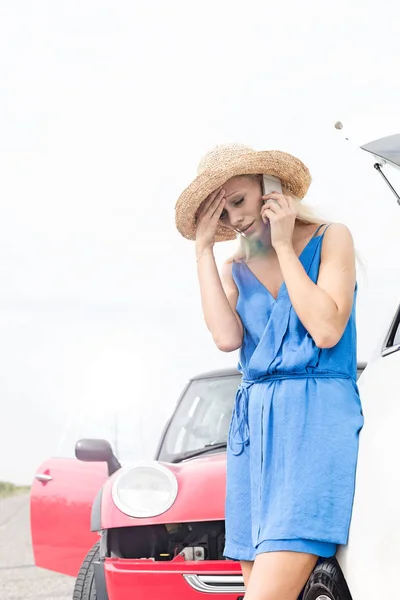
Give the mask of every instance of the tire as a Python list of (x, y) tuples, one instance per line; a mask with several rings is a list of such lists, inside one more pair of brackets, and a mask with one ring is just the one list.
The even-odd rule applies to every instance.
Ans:
[(97, 595), (95, 585), (93, 563), (99, 559), (99, 541), (91, 549), (86, 556), (81, 566), (75, 585), (73, 593), (73, 600), (97, 600)]
[(306, 585), (302, 596), (302, 600), (352, 600), (350, 593), (342, 572), (336, 559), (334, 558), (325, 560), (316, 566), (309, 579)]

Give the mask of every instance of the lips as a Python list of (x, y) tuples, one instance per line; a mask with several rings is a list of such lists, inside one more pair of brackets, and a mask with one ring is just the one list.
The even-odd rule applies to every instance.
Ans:
[(254, 221), (247, 226), (239, 230), (240, 232), (240, 233), (244, 234), (245, 233), (251, 228), (254, 223)]

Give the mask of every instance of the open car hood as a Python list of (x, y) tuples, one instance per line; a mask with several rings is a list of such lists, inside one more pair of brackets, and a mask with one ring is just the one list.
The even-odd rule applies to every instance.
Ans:
[(387, 163), (395, 168), (400, 169), (400, 134), (395, 134), (368, 143), (362, 146), (361, 149), (365, 150), (380, 159), (374, 164), (374, 168), (379, 172), (396, 198), (399, 205), (400, 205), (400, 196), (391, 183), (381, 168), (383, 164)]
[(399, 169), (400, 169), (400, 134), (396, 134), (378, 139), (361, 146), (362, 149), (372, 154)]

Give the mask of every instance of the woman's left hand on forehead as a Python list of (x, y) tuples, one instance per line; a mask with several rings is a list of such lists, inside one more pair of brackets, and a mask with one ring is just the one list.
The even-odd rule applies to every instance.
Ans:
[(297, 211), (294, 199), (277, 192), (273, 192), (261, 197), (264, 203), (261, 210), (261, 216), (265, 224), (270, 222), (271, 232), (271, 242), (275, 249), (280, 245), (292, 244), (292, 239)]

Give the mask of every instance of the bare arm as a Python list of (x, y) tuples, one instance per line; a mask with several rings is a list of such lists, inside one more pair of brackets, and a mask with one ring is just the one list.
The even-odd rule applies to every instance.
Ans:
[(309, 278), (293, 248), (292, 240), (297, 210), (295, 201), (289, 196), (273, 192), (263, 197), (266, 202), (262, 208), (261, 215), (264, 221), (269, 220), (271, 228), (271, 241), (278, 257), (283, 277), (295, 312), (319, 348), (333, 347), (341, 339), (352, 309), (355, 284), (355, 254), (352, 236), (347, 227), (341, 224), (332, 224), (324, 235), (318, 280), (316, 284)]
[(327, 348), (335, 346), (342, 336), (351, 312), (355, 285), (355, 255), (352, 236), (346, 226), (339, 224), (332, 224), (325, 234), (322, 247), (320, 268), (317, 284), (314, 284), (305, 271), (292, 246), (287, 245), (277, 246), (277, 253), (282, 273), (292, 304), (297, 315), (314, 340), (317, 346), (321, 348)]
[(231, 269), (231, 264), (225, 264), (222, 269), (220, 278), (212, 250), (203, 255), (197, 264), (203, 313), (206, 324), (213, 337), (214, 342), (220, 350), (227, 352), (234, 351), (240, 347), (242, 343), (243, 333), (243, 328), (235, 307), (238, 295), (236, 286), (232, 278)]
[(224, 205), (224, 192), (217, 190), (208, 198), (199, 214), (196, 237), (196, 245), (197, 267), (203, 313), (206, 324), (218, 348), (223, 351), (230, 352), (239, 348), (242, 344), (243, 328), (239, 317), (236, 311), (237, 289), (232, 277), (232, 267), (228, 262), (222, 269), (221, 278), (218, 272), (213, 252), (213, 247), (216, 227)]

